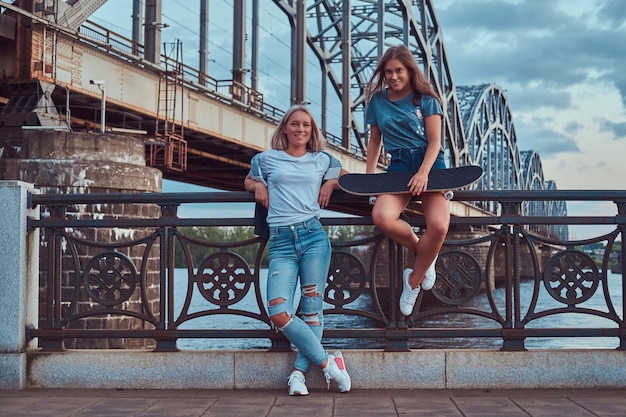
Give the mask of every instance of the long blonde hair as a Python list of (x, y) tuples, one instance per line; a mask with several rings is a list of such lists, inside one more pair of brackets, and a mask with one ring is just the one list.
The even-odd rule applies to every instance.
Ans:
[(285, 129), (286, 126), (291, 116), (297, 111), (301, 111), (307, 114), (311, 121), (311, 137), (307, 144), (307, 150), (315, 152), (324, 150), (326, 141), (311, 111), (305, 105), (295, 105), (288, 109), (271, 136), (271, 149), (283, 150), (287, 149), (289, 144)]
[(374, 94), (381, 91), (386, 86), (385, 73), (385, 66), (391, 60), (395, 59), (401, 62), (406, 68), (410, 75), (410, 85), (414, 95), (413, 100), (413, 105), (419, 105), (422, 95), (428, 95), (433, 97), (441, 103), (441, 99), (426, 76), (419, 68), (412, 54), (406, 45), (402, 44), (388, 48), (380, 59), (368, 84), (366, 91), (367, 102)]

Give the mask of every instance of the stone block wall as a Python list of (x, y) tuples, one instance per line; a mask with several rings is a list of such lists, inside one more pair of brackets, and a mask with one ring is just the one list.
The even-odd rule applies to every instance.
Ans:
[[(5, 130), (0, 141), (0, 179), (19, 180), (32, 184), (44, 194), (151, 192), (161, 192), (162, 173), (157, 169), (146, 166), (144, 144), (141, 139), (121, 135), (32, 130)], [(150, 235), (154, 230), (98, 228), (91, 227), (64, 231), (72, 238), (91, 242), (87, 244), (75, 243), (78, 266), (66, 239), (62, 242), (63, 247), (61, 291), (65, 309), (69, 308), (69, 301), (78, 290), (78, 301), (75, 313), (93, 310), (98, 304), (93, 302), (98, 290), (85, 285), (84, 269), (90, 261), (95, 262), (105, 252), (119, 252), (130, 260), (137, 271), (136, 279), (146, 287), (148, 305), (144, 307), (140, 295), (140, 288), (136, 287), (128, 299), (119, 305), (123, 308), (138, 312), (147, 307), (158, 316), (158, 293), (159, 283), (158, 266), (159, 250), (158, 243), (151, 248), (147, 263), (145, 277), (141, 276), (142, 261), (146, 247), (142, 245), (125, 247), (123, 243)], [(100, 204), (96, 205), (78, 205), (67, 209), (66, 216), (78, 219), (155, 218), (160, 217), (160, 208), (153, 204), (130, 204), (124, 205)], [(100, 315), (72, 323), (68, 326), (94, 329), (125, 328), (142, 328), (146, 323), (135, 318)], [(86, 339), (65, 341), (66, 347), (77, 348), (127, 348), (150, 347), (153, 342), (140, 340), (123, 340)], [(48, 258), (48, 237), (43, 230), (41, 234), (40, 281), (40, 325), (44, 325), (50, 319), (43, 306), (51, 285), (46, 274)], [(44, 208), (40, 216), (55, 215)], [(118, 247), (104, 246), (111, 243), (119, 243)], [(104, 272), (96, 263), (96, 272)]]

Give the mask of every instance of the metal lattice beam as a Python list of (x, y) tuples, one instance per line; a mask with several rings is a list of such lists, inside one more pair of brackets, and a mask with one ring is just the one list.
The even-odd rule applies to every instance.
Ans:
[[(369, 134), (364, 120), (367, 84), (380, 57), (389, 46), (406, 44), (442, 99), (446, 112), (443, 119), (442, 146), (449, 166), (482, 165), (486, 175), (473, 187), (477, 189), (520, 190), (556, 189), (555, 183), (545, 182), (540, 156), (533, 151), (520, 152), (510, 108), (502, 89), (494, 84), (460, 87), (455, 85), (446, 55), (441, 28), (431, 0), (308, 0), (274, 0), (274, 4), (285, 14), (291, 28), (292, 63), (291, 86), (291, 101), (304, 102), (306, 98), (306, 52), (311, 51), (319, 63), (321, 79), (321, 124), (333, 146), (357, 159), (363, 159)], [(262, 94), (256, 90), (256, 78), (249, 89), (244, 65), (247, 34), (245, 2), (236, 2), (234, 8), (233, 87), (229, 93), (239, 105), (248, 106), (261, 113)], [(107, 0), (76, 0), (66, 3), (62, 8), (73, 11), (71, 20), (60, 8), (49, 14), (47, 6), (61, 3), (46, 0), (35, 4), (23, 0), (23, 6), (29, 6), (25, 13), (40, 22), (49, 21), (54, 30), (66, 30), (65, 26), (72, 28)], [(525, 204), (522, 209), (526, 215), (562, 215), (567, 211), (564, 202)], [(146, 20), (158, 26), (160, 0), (146, 1)], [(332, 135), (329, 130), (336, 131), (337, 103), (341, 106), (341, 138)], [(482, 203), (489, 205), (481, 208), (497, 214), (499, 207), (494, 203)], [(235, 96), (234, 91), (245, 90), (254, 101)], [(159, 55), (151, 59), (145, 46), (144, 59), (159, 65)], [(273, 121), (280, 111), (273, 107), (265, 115)], [(257, 24), (258, 0), (254, 0), (253, 27)], [(135, 55), (139, 49), (134, 36), (133, 45), (127, 48)], [(17, 11), (22, 2), (12, 5), (3, 2), (6, 8)], [(203, 86), (207, 86), (208, 73), (198, 78)], [(60, 13), (67, 17), (61, 26), (56, 22)], [(256, 54), (252, 65), (255, 78), (259, 73), (255, 69)], [(145, 44), (155, 46), (158, 42), (146, 40)], [(333, 130), (328, 127), (332, 115)], [(18, 67), (16, 74), (27, 71)], [(253, 41), (253, 50), (260, 47)]]
[[(555, 185), (544, 180), (540, 157), (536, 152), (520, 152), (510, 109), (503, 90), (495, 84), (459, 87), (454, 83), (445, 51), (441, 29), (431, 0), (402, 0), (381, 2), (373, 0), (327, 0), (313, 2), (307, 9), (307, 43), (319, 61), (321, 70), (344, 107), (348, 105), (351, 112), (349, 138), (342, 137), (342, 146), (366, 153), (368, 133), (364, 121), (366, 102), (366, 87), (378, 60), (386, 48), (401, 43), (407, 45), (443, 100), (447, 112), (444, 116), (442, 144), (449, 166), (475, 164), (483, 167), (486, 175), (472, 188), (481, 189), (539, 190)], [(346, 37), (343, 19), (345, 7), (349, 7), (351, 52), (349, 57), (350, 73), (350, 93), (347, 97), (342, 89), (345, 57), (341, 47)], [(566, 212), (565, 203), (527, 204), (522, 208), (527, 215), (562, 215)], [(295, 22), (295, 5), (304, 0), (274, 1)], [(325, 130), (328, 111), (337, 112), (327, 107), (323, 98), (322, 105), (322, 125)], [(482, 203), (488, 205), (482, 208), (494, 213), (500, 209), (493, 203)], [(323, 97), (331, 94), (324, 86)]]

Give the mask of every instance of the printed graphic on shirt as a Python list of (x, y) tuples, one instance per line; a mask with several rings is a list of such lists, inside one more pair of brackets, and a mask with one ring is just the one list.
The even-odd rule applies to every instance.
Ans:
[(418, 125), (416, 131), (417, 135), (425, 136), (425, 131), (423, 119), (424, 119), (423, 114), (421, 107), (417, 107), (415, 110), (415, 113), (418, 119)]
[(417, 127), (415, 131), (417, 134), (423, 137), (425, 136), (425, 132), (424, 121), (423, 113), (421, 107), (416, 107), (415, 112), (415, 113), (417, 117)]

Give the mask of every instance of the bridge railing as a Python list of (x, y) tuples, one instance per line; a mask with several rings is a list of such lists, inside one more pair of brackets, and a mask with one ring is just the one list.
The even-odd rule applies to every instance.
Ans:
[[(224, 102), (230, 105), (236, 105), (249, 112), (254, 114), (263, 119), (276, 122), (282, 117), (285, 111), (265, 102), (263, 94), (242, 83), (238, 83), (231, 79), (225, 80), (219, 80), (201, 72), (197, 69), (178, 61), (166, 54), (160, 54), (161, 77), (171, 77), (173, 82), (182, 84), (188, 88), (195, 90), (217, 100)], [(136, 43), (129, 39), (91, 21), (87, 21), (78, 29), (81, 35), (79, 39), (84, 42), (91, 43), (94, 47), (105, 50), (109, 53), (120, 57), (128, 61), (134, 62), (143, 56), (143, 46)], [(170, 67), (179, 68), (179, 73), (175, 74), (165, 70)]]
[[(284, 114), (285, 110), (272, 105), (266, 102), (262, 93), (242, 83), (237, 82), (231, 79), (216, 79), (165, 54), (161, 54), (160, 62), (161, 76), (172, 78), (172, 82), (179, 83), (186, 87), (226, 104), (238, 106), (244, 111), (248, 112), (264, 120), (276, 123), (281, 119)], [(133, 63), (143, 56), (143, 46), (109, 29), (87, 20), (79, 29), (79, 39), (90, 44), (95, 47), (106, 51)], [(345, 151), (341, 138), (325, 130), (324, 133), (329, 145), (343, 152)], [(353, 141), (348, 148), (355, 158), (364, 159), (363, 150)], [(169, 67), (177, 67), (181, 73), (175, 74), (165, 70)], [(111, 119), (107, 117), (109, 124), (114, 123)], [(381, 163), (389, 162), (381, 158)], [(121, 128), (127, 128), (124, 126), (114, 126)]]
[[(605, 338), (615, 349), (626, 349), (624, 264), (614, 260), (624, 258), (623, 236), (626, 225), (626, 191), (486, 191), (457, 191), (456, 201), (495, 201), (502, 207), (500, 216), (453, 217), (446, 243), (437, 260), (437, 283), (431, 291), (420, 294), (414, 312), (405, 318), (398, 310), (402, 268), (412, 265), (412, 255), (373, 229), (370, 217), (322, 217), (334, 246), (325, 292), (325, 343), (400, 351), (426, 347), (476, 347), (485, 341), (502, 350), (526, 350), (535, 346), (531, 341), (576, 338), (583, 347), (588, 339)], [(63, 350), (71, 341), (103, 339), (150, 341), (156, 351), (176, 351), (182, 341), (219, 339), (254, 340), (274, 351), (290, 350), (287, 340), (271, 327), (265, 305), (266, 241), (253, 235), (253, 196), (246, 192), (219, 192), (211, 193), (186, 193), (29, 195), (31, 207), (41, 207), (41, 219), (28, 219), (29, 231), (39, 229), (42, 239), (41, 254), (40, 325), (27, 331), (28, 341), (37, 338), (42, 350)], [(614, 202), (617, 214), (609, 216), (526, 217), (519, 214), (522, 202), (556, 200)], [(585, 240), (555, 240), (528, 232), (531, 225), (585, 225), (610, 229)], [(232, 212), (250, 213), (241, 217), (179, 217), (179, 208), (197, 204), (221, 207), (227, 202)], [(158, 206), (161, 214), (154, 218), (124, 218), (129, 206)], [(332, 201), (337, 204), (366, 204), (365, 199), (336, 192)], [(118, 215), (101, 217), (93, 213), (100, 205), (110, 205)], [(423, 217), (409, 217), (418, 235), (424, 228)]]

